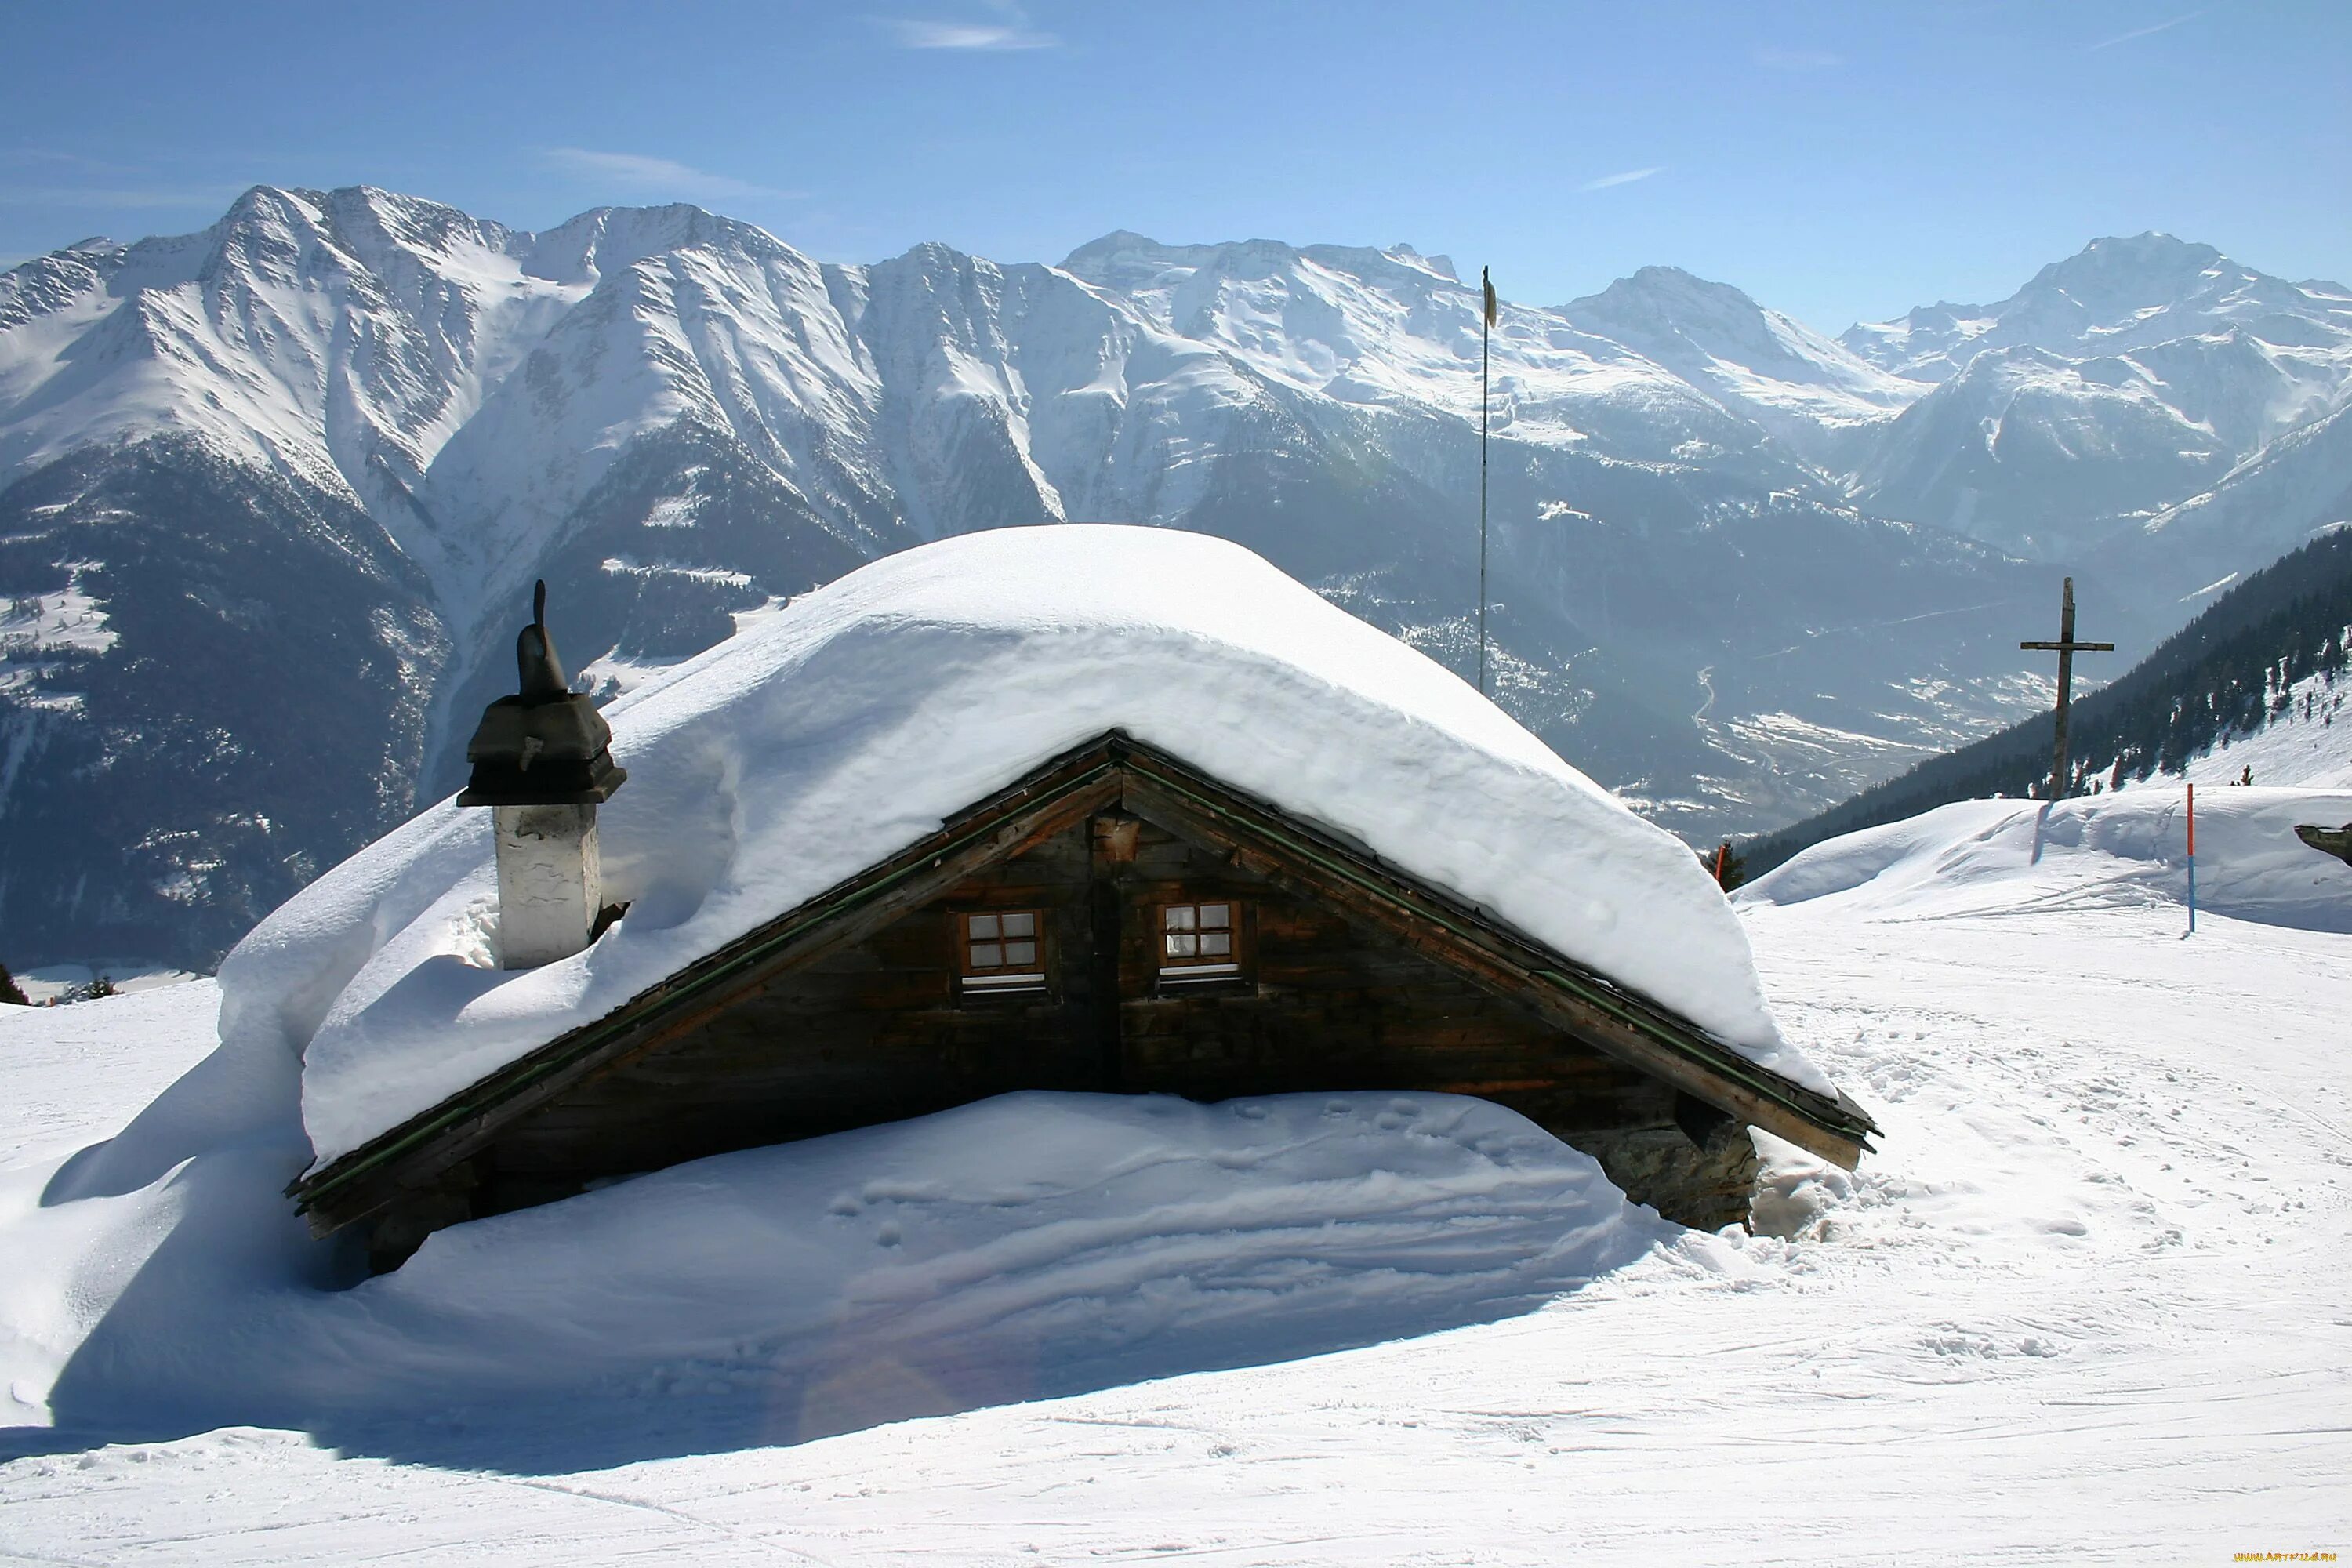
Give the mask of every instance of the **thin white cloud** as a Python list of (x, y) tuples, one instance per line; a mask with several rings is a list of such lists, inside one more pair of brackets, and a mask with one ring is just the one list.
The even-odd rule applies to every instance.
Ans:
[(1652, 166), (1616, 173), (1593, 179), (1577, 188), (1581, 192), (1592, 192), (1638, 182), (1647, 179), (1663, 172), (1664, 166)]
[(914, 19), (891, 19), (887, 22), (902, 47), (908, 48), (973, 51), (1007, 51), (1057, 47), (1060, 41), (1055, 35), (1017, 26)]
[(1061, 41), (1056, 35), (1032, 27), (1027, 15), (1014, 0), (982, 0), (986, 9), (995, 14), (995, 22), (957, 21), (919, 18), (879, 18), (896, 37), (900, 46), (907, 48), (988, 52), (1057, 48)]
[(617, 184), (635, 191), (693, 199), (723, 199), (754, 197), (796, 198), (804, 193), (782, 190), (698, 169), (675, 160), (646, 154), (561, 147), (548, 150), (545, 156), (549, 163), (580, 178)]
[(1786, 70), (1814, 70), (1832, 68), (1845, 63), (1843, 56), (1828, 50), (1761, 45), (1754, 52), (1755, 63), (1769, 68)]
[(2094, 52), (2166, 31), (2205, 15), (2203, 8), (2165, 21), (2126, 32), (2086, 46), (2084, 52)]

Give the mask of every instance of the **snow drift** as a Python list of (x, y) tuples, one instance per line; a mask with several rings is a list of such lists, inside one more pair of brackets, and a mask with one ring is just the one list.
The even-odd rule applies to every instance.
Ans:
[[(1957, 802), (1899, 823), (1853, 833), (1812, 847), (1740, 891), (1741, 903), (1787, 905), (1835, 898), (1858, 913), (1915, 916), (2079, 903), (2186, 903), (2188, 875), (2185, 790), (2159, 782), (2056, 804), (2002, 800)], [(2299, 823), (2332, 826), (2352, 822), (2352, 791), (2253, 787), (2201, 788), (2198, 796), (2198, 895), (2200, 910), (2236, 919), (2319, 931), (2352, 932), (2352, 868), (2304, 845), (2293, 831)]]
[[(0, 1378), (19, 1416), (79, 1436), (16, 1436), (13, 1447), (181, 1435), (226, 1424), (299, 1427), (336, 1447), (459, 1465), (572, 1465), (808, 1438), (884, 1422), (1198, 1371), (1297, 1357), (1519, 1314), (1668, 1244), (1707, 1268), (1712, 1243), (1628, 1205), (1595, 1163), (1503, 1107), (1446, 1095), (1289, 1095), (1202, 1106), (1169, 1098), (1021, 1093), (902, 1122), (692, 1162), (549, 1205), (436, 1232), (398, 1273), (362, 1280), (350, 1246), (310, 1239), (279, 1190), (304, 1156), (289, 1074), (255, 1074), (265, 1058), (224, 1047), (102, 1142), (0, 1169)], [(49, 1065), (120, 1068), (210, 1030), (214, 993), (200, 986), (0, 1018), (12, 1089), (38, 1090)], [(35, 1094), (0, 1121), (0, 1148), (64, 1131)], [(120, 1064), (90, 1054), (104, 1037)]]
[(496, 906), (488, 814), (437, 805), (300, 894), (256, 930), (223, 967), (225, 1038), (273, 1037), (303, 1058), (303, 1116), (318, 1158), (330, 1160), (938, 828), (940, 821), (1060, 752), (1117, 727), (1365, 845), (1404, 871), (1475, 902), (1538, 940), (1685, 1015), (1762, 1064), (1825, 1091), (1827, 1081), (1781, 1040), (1767, 1013), (1740, 924), (1687, 848), (1633, 815), (1435, 662), (1349, 616), (1236, 545), (1150, 529), (1065, 525), (963, 536), (889, 558), (828, 586), (609, 708), (614, 755), (632, 777), (601, 816), (605, 897), (630, 904), (629, 914), (586, 953), (529, 972), (502, 972), (494, 960)]

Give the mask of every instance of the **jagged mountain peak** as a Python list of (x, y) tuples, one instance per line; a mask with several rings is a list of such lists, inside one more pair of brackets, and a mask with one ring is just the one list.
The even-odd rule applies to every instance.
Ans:
[(2134, 236), (2095, 237), (2074, 255), (2044, 266), (2021, 292), (2050, 289), (2063, 289), (2089, 305), (2094, 300), (2111, 308), (2132, 308), (2183, 299), (2224, 268), (2242, 276), (2256, 276), (2210, 245), (2186, 241), (2166, 232), (2148, 230)]
[(1214, 264), (1228, 252), (1255, 248), (1263, 256), (1270, 247), (1289, 254), (1289, 247), (1275, 242), (1257, 241), (1198, 244), (1168, 244), (1123, 228), (1108, 233), (1073, 250), (1060, 264), (1059, 268), (1113, 293), (1129, 294), (1170, 284), (1175, 278)]
[(1933, 382), (1947, 379), (1977, 354), (2025, 343), (2069, 355), (2126, 353), (2177, 340), (2245, 332), (2279, 346), (2332, 352), (2352, 348), (2352, 298), (2296, 285), (2245, 266), (2213, 247), (2155, 230), (2133, 236), (2099, 237), (2064, 259), (2045, 266), (2007, 300), (1989, 304), (1940, 303), (1915, 309), (1896, 321), (1853, 325), (1839, 341), (1857, 355), (1896, 374)]
[(1677, 266), (1652, 264), (1642, 267), (1627, 277), (1615, 279), (1606, 289), (1560, 308), (1565, 311), (1605, 299), (1673, 300), (1704, 300), (1752, 310), (1760, 309), (1748, 293), (1732, 285), (1705, 279)]
[(1382, 255), (1428, 271), (1433, 275), (1450, 282), (1458, 282), (1462, 280), (1452, 257), (1442, 254), (1423, 254), (1408, 243), (1401, 241), (1383, 248)]
[(526, 237), (525, 269), (530, 276), (556, 283), (583, 285), (657, 255), (692, 248), (723, 249), (752, 259), (803, 258), (793, 247), (758, 226), (713, 213), (694, 204), (679, 203), (647, 207), (605, 206), (586, 211), (552, 228)]
[(1556, 308), (1557, 313), (1602, 335), (1615, 337), (1648, 353), (1667, 343), (1686, 343), (1705, 353), (1738, 345), (1738, 360), (1751, 364), (1759, 357), (1790, 363), (1835, 353), (1833, 345), (1777, 312), (1769, 311), (1736, 286), (1706, 279), (1679, 268), (1650, 264), (1601, 290)]
[(1062, 269), (1082, 276), (1107, 262), (1124, 256), (1151, 257), (1169, 251), (1171, 247), (1146, 235), (1122, 228), (1114, 230), (1074, 248), (1060, 264)]
[(1448, 256), (1425, 257), (1410, 245), (1401, 243), (1384, 247), (1330, 244), (1298, 245), (1265, 237), (1204, 243), (1166, 244), (1130, 231), (1118, 230), (1078, 247), (1061, 262), (1061, 268), (1097, 287), (1129, 296), (1167, 289), (1198, 274), (1246, 282), (1261, 282), (1297, 275), (1303, 264), (1343, 275), (1377, 288), (1422, 294), (1432, 289), (1465, 289)]
[(218, 221), (202, 233), (216, 241), (259, 229), (309, 229), (329, 234), (362, 233), (412, 245), (436, 246), (455, 237), (475, 237), (487, 235), (501, 239), (511, 232), (502, 225), (475, 217), (456, 206), (362, 184), (327, 189), (256, 184), (238, 196)]
[(1625, 344), (1798, 446), (1808, 457), (1835, 465), (1853, 428), (1883, 420), (1925, 389), (1864, 362), (1840, 344), (1757, 301), (1741, 289), (1671, 266), (1650, 265), (1591, 295), (1558, 306), (1556, 313), (1589, 332)]

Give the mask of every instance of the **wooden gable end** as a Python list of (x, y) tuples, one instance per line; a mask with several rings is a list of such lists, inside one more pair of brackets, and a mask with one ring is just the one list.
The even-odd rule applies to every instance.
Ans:
[[(1018, 1089), (1172, 1093), (1202, 1100), (1301, 1090), (1469, 1093), (1507, 1103), (1600, 1159), (1622, 1187), (1694, 1224), (1723, 1224), (1746, 1213), (1745, 1123), (1754, 1122), (1852, 1156), (1869, 1123), (1843, 1101), (1791, 1108), (1767, 1096), (1795, 1089), (1747, 1063), (1746, 1083), (1704, 1055), (1728, 1050), (1465, 910), (1402, 880), (1367, 855), (1225, 789), (1164, 756), (1114, 735), (1054, 763), (888, 865), (738, 943), (438, 1110), (297, 1184), (317, 1230), (378, 1215), (383, 1250), (397, 1255), (438, 1225), (566, 1195), (588, 1182), (718, 1152), (913, 1116)], [(1044, 956), (1039, 983), (1007, 994), (972, 989), (967, 917), (1007, 910), (1034, 917)], [(1240, 973), (1164, 974), (1169, 910), (1231, 909)], [(1827, 1108), (1834, 1133), (1806, 1113)]]
[[(1453, 1092), (1496, 1098), (1597, 1153), (1637, 1129), (1683, 1142), (1671, 1087), (1599, 1052), (1411, 946), (1286, 890), (1147, 819), (1118, 812), (1064, 830), (970, 878), (860, 942), (836, 949), (747, 989), (700, 1026), (581, 1084), (509, 1125), (472, 1159), (473, 1212), (496, 1212), (573, 1193), (586, 1181), (655, 1168), (705, 1155), (902, 1119), (1018, 1089), (1170, 1093), (1202, 1100), (1301, 1091)], [(969, 915), (1002, 910), (1040, 913), (1045, 984), (1034, 992), (999, 995), (963, 988), (956, 948)], [(1243, 960), (1238, 974), (1197, 980), (1163, 971), (1164, 910), (1208, 906), (1234, 910)], [(1102, 843), (1123, 830), (1134, 858), (1107, 862)]]

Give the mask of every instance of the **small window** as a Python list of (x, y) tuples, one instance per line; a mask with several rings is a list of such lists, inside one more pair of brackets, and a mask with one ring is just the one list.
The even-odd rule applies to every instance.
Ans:
[(1239, 905), (1230, 901), (1164, 905), (1161, 909), (1161, 947), (1160, 971), (1162, 981), (1203, 981), (1239, 976), (1241, 968), (1238, 942)]
[(960, 915), (959, 964), (962, 987), (969, 992), (1043, 991), (1045, 987), (1042, 914), (1035, 910), (1004, 910)]

